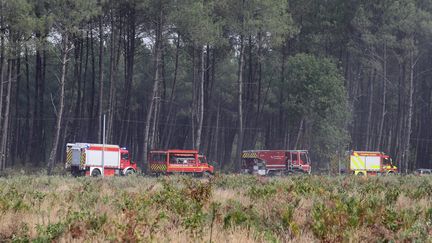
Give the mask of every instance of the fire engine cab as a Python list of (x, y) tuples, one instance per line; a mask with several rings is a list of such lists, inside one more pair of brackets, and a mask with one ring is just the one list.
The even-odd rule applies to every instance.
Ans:
[(157, 175), (162, 174), (170, 174), (177, 173), (184, 174), (207, 175), (212, 175), (214, 171), (213, 166), (208, 164), (205, 156), (199, 154), (197, 150), (162, 150), (158, 151), (150, 151), (148, 155), (148, 168), (151, 174)]
[(137, 165), (133, 162), (130, 159), (128, 150), (117, 145), (107, 145), (83, 143), (68, 143), (66, 146), (66, 169), (69, 169), (73, 175), (77, 176), (81, 175), (92, 176), (99, 176), (103, 174), (104, 176), (123, 175), (128, 175), (137, 172)]
[(311, 170), (311, 164), (308, 152), (307, 150), (248, 150), (242, 152), (242, 172), (245, 173), (263, 175), (290, 174), (297, 173), (306, 174), (310, 174)]

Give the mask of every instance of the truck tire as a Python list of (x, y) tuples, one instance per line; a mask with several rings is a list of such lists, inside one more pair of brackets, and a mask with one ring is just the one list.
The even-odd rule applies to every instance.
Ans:
[(129, 169), (125, 172), (125, 176), (127, 176), (135, 174), (135, 170), (133, 169)]
[(93, 169), (91, 175), (93, 177), (100, 177), (101, 175), (101, 171), (98, 169)]
[(363, 172), (359, 172), (355, 175), (359, 176), (363, 176), (365, 174)]
[(202, 176), (206, 178), (212, 178), (213, 176), (213, 174), (211, 172), (207, 171), (206, 171), (202, 173)]

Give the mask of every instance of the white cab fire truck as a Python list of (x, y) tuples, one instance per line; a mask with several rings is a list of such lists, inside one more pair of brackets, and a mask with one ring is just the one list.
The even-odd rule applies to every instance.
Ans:
[(86, 175), (87, 176), (100, 176), (103, 174), (104, 176), (127, 175), (137, 172), (137, 165), (130, 159), (128, 150), (117, 145), (108, 145), (84, 143), (68, 143), (66, 146), (66, 169), (69, 169), (74, 176)]

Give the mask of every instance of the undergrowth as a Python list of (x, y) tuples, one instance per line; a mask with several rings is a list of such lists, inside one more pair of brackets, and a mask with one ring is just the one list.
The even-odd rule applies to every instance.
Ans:
[(129, 242), (188, 241), (258, 241), (285, 242), (298, 240), (331, 242), (352, 241), (407, 241), (430, 242), (432, 238), (432, 177), (403, 176), (358, 178), (352, 177), (301, 176), (268, 178), (240, 175), (219, 175), (211, 179), (199, 179), (179, 176), (148, 178), (140, 176), (107, 178), (103, 179), (17, 175), (13, 177), (0, 178), (0, 242), (92, 241), (96, 240)]

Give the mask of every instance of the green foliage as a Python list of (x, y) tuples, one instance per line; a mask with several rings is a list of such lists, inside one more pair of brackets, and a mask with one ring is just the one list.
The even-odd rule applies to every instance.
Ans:
[(268, 44), (273, 44), (278, 45), (288, 37), (293, 35), (297, 30), (294, 25), (293, 21), (289, 12), (287, 9), (288, 3), (286, 0), (268, 0), (262, 1), (258, 0), (238, 1), (223, 0), (215, 2), (217, 12), (220, 13), (224, 23), (224, 28), (230, 31), (233, 35), (240, 36), (256, 36), (261, 35), (262, 41)]
[(228, 175), (222, 175), (214, 179), (214, 185), (217, 187), (225, 189), (235, 189), (249, 187), (260, 183), (258, 178), (254, 176), (242, 175), (244, 176)]
[(100, 11), (100, 6), (98, 5), (96, 0), (53, 0), (47, 12), (50, 15), (52, 22), (48, 24), (61, 33), (66, 32), (73, 33), (77, 33), (81, 31), (81, 26), (87, 21), (96, 16)]
[(383, 220), (383, 224), (389, 229), (394, 232), (396, 232), (400, 227), (400, 220), (396, 211), (396, 210), (390, 207), (389, 207), (385, 209), (385, 211)]
[(204, 224), (209, 218), (209, 214), (204, 212), (204, 205), (208, 203), (211, 197), (212, 186), (211, 183), (203, 183), (189, 179), (191, 178), (185, 178), (181, 181), (184, 186), (183, 188), (178, 187), (173, 184), (173, 181), (165, 180), (162, 181), (163, 189), (153, 197), (153, 202), (166, 210), (173, 213), (180, 218), (182, 224), (193, 236), (198, 237), (202, 236)]
[(255, 199), (259, 199), (270, 200), (270, 198), (276, 194), (277, 190), (277, 189), (274, 184), (268, 183), (270, 184), (260, 185), (258, 186), (252, 185), (247, 194), (250, 198)]
[(408, 194), (411, 198), (416, 199), (418, 199), (426, 197), (432, 197), (432, 183), (428, 180), (422, 180), (420, 184), (414, 189), (409, 192)]
[(26, 201), (25, 200), (26, 192), (23, 192), (17, 189), (17, 185), (11, 185), (11, 186), (4, 188), (0, 192), (0, 214), (1, 214), (11, 209), (12, 210), (16, 212), (21, 211), (25, 211), (29, 209), (30, 207)]
[(216, 42), (222, 40), (220, 30), (220, 24), (217, 17), (214, 14), (214, 8), (215, 2), (211, 1), (180, 0), (175, 2), (172, 8), (170, 19), (173, 22), (182, 38), (189, 40), (195, 45), (205, 45), (207, 44), (212, 45), (218, 43)]
[[(130, 178), (107, 178), (99, 180), (91, 178), (29, 177), (0, 178), (0, 198), (10, 199), (11, 203), (6, 206), (2, 200), (2, 209), (0, 241), (27, 242), (66, 241), (71, 240), (84, 241), (96, 238), (109, 241), (154, 241), (173, 240), (172, 235), (186, 235), (187, 239), (201, 241), (209, 239), (210, 230), (213, 230), (213, 241), (237, 231), (252, 241), (269, 241), (280, 242), (304, 239), (306, 234), (308, 240), (334, 242), (359, 240), (358, 232), (366, 232), (360, 236), (372, 241), (414, 241), (427, 242), (431, 240), (429, 232), (432, 228), (432, 210), (429, 204), (431, 197), (425, 192), (415, 192), (419, 186), (428, 187), (431, 178), (419, 177), (378, 177), (374, 178), (306, 176), (278, 177), (266, 178), (238, 175), (222, 176), (209, 180), (173, 176), (160, 179), (151, 179), (142, 177)], [(28, 208), (16, 210), (13, 206), (20, 199)], [(49, 220), (54, 214), (58, 221), (53, 222)], [(7, 220), (14, 219), (13, 224)], [(109, 200), (103, 199), (109, 196)]]
[(311, 138), (313, 142), (311, 151), (315, 154), (319, 154), (321, 158), (329, 160), (335, 151), (342, 150), (348, 140), (346, 127), (349, 116), (343, 77), (337, 67), (330, 59), (318, 57), (308, 54), (298, 54), (289, 58), (287, 67), (289, 71), (287, 78), (283, 86), (288, 98), (285, 102), (285, 106), (292, 114), (299, 114), (297, 119), (305, 121), (307, 132), (311, 134)]
[(99, 231), (107, 221), (108, 218), (106, 213), (101, 214), (103, 215), (96, 215), (89, 218), (88, 223), (89, 229), (96, 231)]
[(51, 241), (56, 239), (62, 235), (65, 232), (66, 228), (64, 223), (58, 222), (59, 223), (49, 224), (47, 226), (39, 225), (37, 226), (38, 238), (35, 239), (34, 242), (42, 242)]
[(238, 226), (242, 226), (248, 228), (254, 227), (258, 227), (260, 220), (257, 212), (253, 205), (245, 206), (238, 202), (239, 201), (230, 200), (227, 207), (226, 211), (227, 211), (224, 217), (223, 222), (223, 227), (228, 228)]

